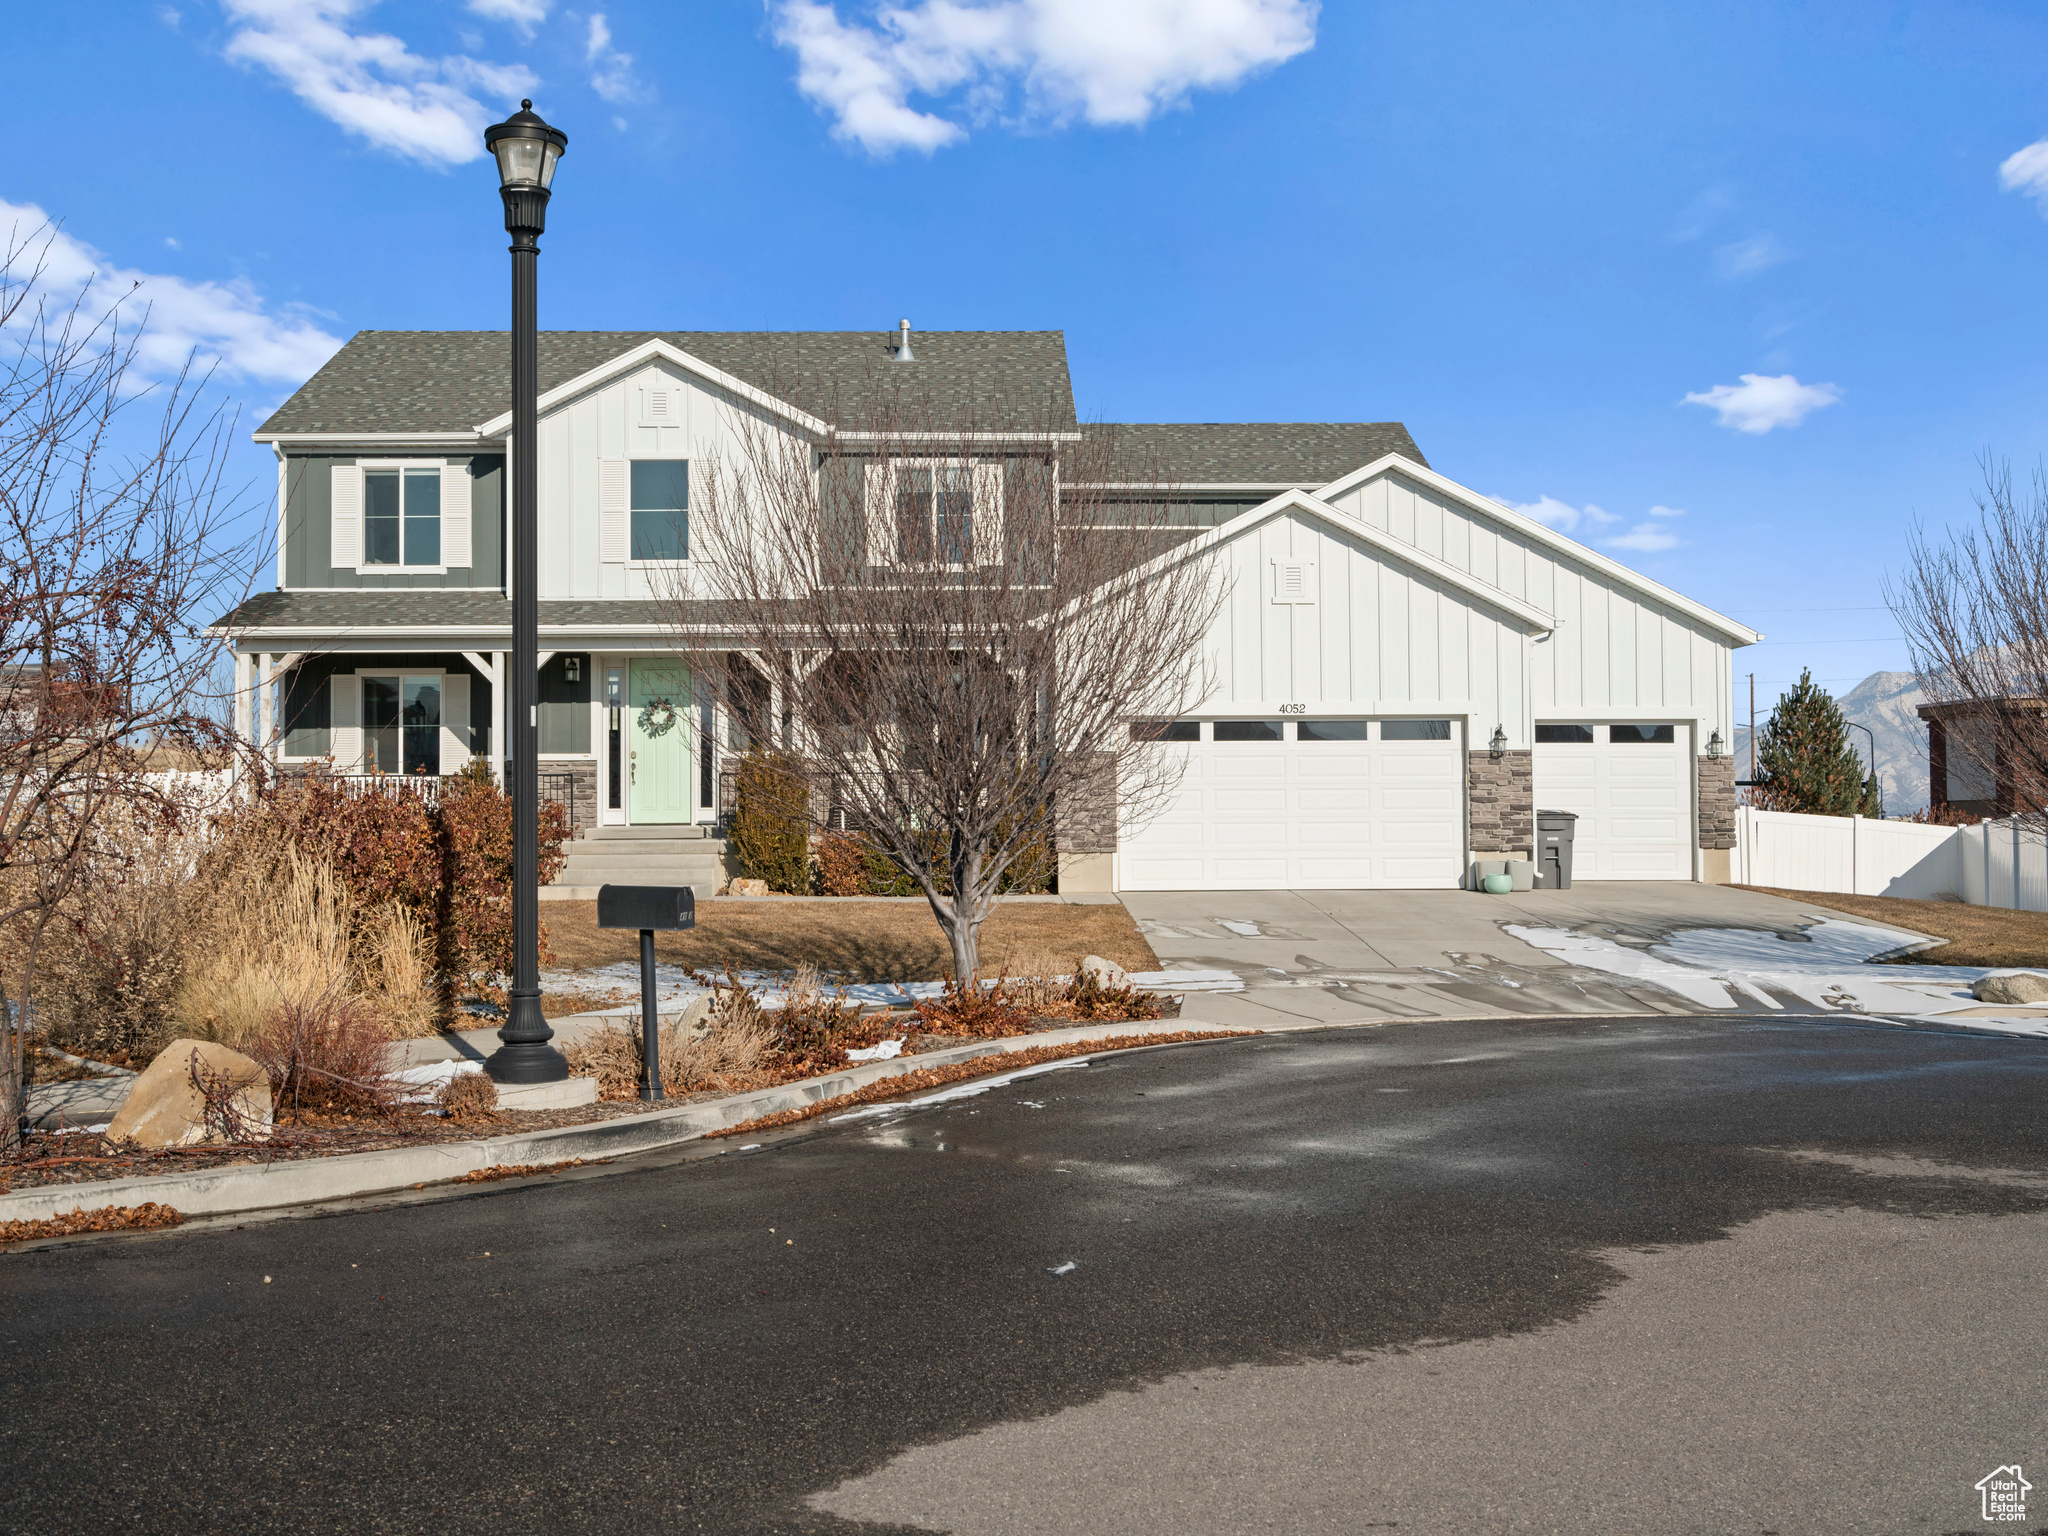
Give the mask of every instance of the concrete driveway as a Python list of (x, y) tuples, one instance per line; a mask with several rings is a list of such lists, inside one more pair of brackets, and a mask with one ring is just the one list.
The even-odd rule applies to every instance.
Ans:
[(1660, 987), (1572, 965), (1503, 931), (1505, 924), (1566, 928), (1636, 946), (1662, 940), (1681, 930), (1718, 927), (1793, 932), (1830, 913), (1826, 908), (1728, 887), (1685, 882), (1581, 882), (1572, 889), (1497, 896), (1458, 890), (1299, 891), (1127, 893), (1121, 898), (1166, 966), (1233, 970), (1247, 983), (1245, 992), (1192, 995), (1185, 1008), (1191, 1020), (1266, 1029), (1419, 1017), (1501, 1017), (1581, 1014), (1695, 1013), (1699, 1006)]

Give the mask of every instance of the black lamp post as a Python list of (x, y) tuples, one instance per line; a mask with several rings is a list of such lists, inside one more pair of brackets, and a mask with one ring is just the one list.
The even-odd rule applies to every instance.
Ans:
[(537, 562), (537, 260), (554, 171), (567, 137), (533, 113), (528, 99), (517, 114), (485, 131), (485, 145), (497, 159), (512, 261), (511, 373), (513, 425), (510, 463), (512, 487), (511, 534), (513, 625), (508, 723), (513, 762), (514, 869), (513, 874), (514, 967), (506, 1024), (500, 1031), (501, 1046), (484, 1065), (492, 1079), (514, 1085), (561, 1081), (569, 1076), (565, 1058), (548, 1043), (554, 1034), (541, 1013), (538, 968)]

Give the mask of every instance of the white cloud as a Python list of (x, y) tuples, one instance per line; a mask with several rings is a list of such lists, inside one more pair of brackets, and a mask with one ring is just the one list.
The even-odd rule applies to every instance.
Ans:
[(1526, 504), (1503, 500), (1507, 505), (1545, 525), (1567, 533), (1577, 532), (1583, 524), (1589, 532), (1622, 521), (1620, 517), (1592, 504), (1576, 507), (1546, 495), (1534, 502)]
[(1792, 373), (1776, 376), (1743, 374), (1739, 385), (1719, 385), (1702, 392), (1687, 393), (1681, 402), (1708, 406), (1718, 413), (1718, 424), (1751, 434), (1763, 434), (1776, 427), (1795, 427), (1811, 412), (1839, 402), (1842, 391), (1834, 384), (1804, 385)]
[(1549, 527), (1583, 538), (1586, 542), (1606, 547), (1639, 551), (1656, 551), (1672, 548), (1681, 542), (1669, 528), (1668, 520), (1684, 516), (1684, 511), (1661, 505), (1650, 507), (1646, 520), (1619, 534), (1606, 532), (1626, 519), (1591, 503), (1579, 508), (1546, 495), (1531, 503), (1519, 503), (1499, 498), (1503, 503)]
[(1669, 526), (1669, 520), (1684, 516), (1683, 510), (1657, 505), (1649, 509), (1649, 519), (1637, 524), (1625, 533), (1599, 541), (1608, 547), (1643, 552), (1657, 552), (1675, 547), (1682, 542)]
[(1753, 275), (1788, 259), (1791, 254), (1770, 233), (1764, 233), (1718, 247), (1715, 251), (1715, 265), (1720, 276), (1725, 280), (1737, 280)]
[(639, 84), (632, 71), (633, 57), (612, 48), (612, 36), (604, 13), (595, 13), (589, 19), (585, 60), (591, 69), (590, 83), (593, 90), (606, 101), (617, 103), (632, 101), (639, 95)]
[(1999, 171), (2001, 188), (2008, 191), (2019, 190), (2035, 198), (2044, 216), (2048, 218), (2048, 138), (2030, 144), (2015, 152), (2001, 163)]
[(536, 29), (547, 17), (550, 0), (467, 0), (467, 10), (488, 19), (512, 24), (523, 36), (530, 39)]
[(178, 28), (182, 20), (181, 13), (170, 5), (163, 5), (158, 8), (157, 13), (160, 19), (165, 25), (174, 29)]
[[(397, 36), (353, 32), (349, 25), (373, 0), (223, 0), (238, 28), (225, 49), (228, 58), (266, 68), (316, 111), (375, 145), (435, 167), (459, 164), (481, 157), (483, 128), (535, 88), (536, 78), (521, 66), (496, 66), (460, 55), (435, 60), (416, 55)], [(492, 105), (480, 103), (473, 91), (492, 97)]]
[(799, 90), (832, 115), (834, 135), (882, 156), (904, 148), (930, 152), (965, 136), (959, 122), (909, 105), (913, 95), (937, 100), (958, 93), (971, 120), (1135, 126), (1182, 102), (1195, 89), (1225, 89), (1313, 47), (1319, 0), (978, 0), (906, 0), (874, 9), (872, 17), (845, 24), (826, 0), (770, 0), (775, 39), (797, 53)]
[[(27, 242), (32, 256), (40, 255), (43, 269), (36, 285), (46, 305), (66, 306), (81, 293), (88, 293), (87, 311), (102, 312), (119, 301), (124, 332), (142, 325), (137, 364), (155, 378), (175, 375), (191, 352), (197, 351), (201, 367), (216, 363), (223, 374), (239, 379), (303, 381), (343, 345), (300, 312), (270, 313), (254, 286), (240, 278), (223, 283), (152, 274), (115, 265), (100, 252), (59, 229), (51, 233), (49, 216), (36, 206), (0, 203), (0, 245)], [(16, 323), (25, 322), (33, 303), (16, 312)]]
[(163, 243), (169, 248), (174, 250), (181, 249), (181, 243), (176, 237), (166, 236)]

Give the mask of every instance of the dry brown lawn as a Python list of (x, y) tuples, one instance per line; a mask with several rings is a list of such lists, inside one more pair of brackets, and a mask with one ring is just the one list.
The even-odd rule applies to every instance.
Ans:
[[(694, 931), (656, 934), (657, 958), (712, 971), (728, 963), (742, 970), (789, 971), (806, 962), (844, 981), (943, 980), (952, 976), (950, 950), (926, 904), (848, 899), (825, 901), (709, 902), (699, 906)], [(1085, 905), (1004, 902), (982, 927), (981, 952), (984, 975), (997, 975), (1024, 956), (1048, 953), (1070, 963), (1087, 954), (1098, 954), (1134, 971), (1160, 970), (1161, 963), (1122, 904)], [(595, 902), (548, 902), (541, 910), (558, 966), (580, 968), (638, 959), (637, 933), (597, 928)]]
[(2024, 912), (1945, 901), (1805, 892), (1759, 887), (1743, 887), (1806, 904), (1813, 904), (1849, 915), (1886, 922), (1949, 940), (1947, 944), (1904, 958), (1903, 963), (2004, 967), (2048, 967), (2048, 913)]

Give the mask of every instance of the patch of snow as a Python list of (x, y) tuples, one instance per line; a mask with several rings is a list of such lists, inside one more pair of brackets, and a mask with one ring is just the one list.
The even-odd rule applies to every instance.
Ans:
[(1659, 985), (1708, 1008), (1738, 1008), (1729, 988), (1776, 1008), (1782, 1006), (1770, 993), (1790, 994), (1820, 1011), (1848, 1012), (1930, 1022), (1951, 1022), (2007, 1033), (2048, 1038), (2048, 1018), (1999, 1015), (1954, 1019), (1947, 1016), (1984, 1007), (1971, 993), (1972, 985), (1985, 976), (2010, 973), (2014, 969), (1932, 965), (1872, 966), (1871, 959), (1917, 941), (1915, 935), (1881, 926), (1831, 918), (1815, 920), (1794, 942), (1771, 930), (1736, 928), (1685, 929), (1643, 951), (1568, 930), (1504, 925), (1505, 931), (1574, 964)]
[(860, 1062), (893, 1059), (900, 1054), (904, 1042), (900, 1039), (889, 1039), (869, 1048), (853, 1050), (847, 1053), (849, 1061)]
[[(638, 961), (623, 961), (582, 970), (555, 970), (542, 973), (541, 991), (554, 994), (618, 990), (623, 1001), (589, 1010), (592, 1015), (638, 1017), (640, 1009)], [(829, 991), (863, 1006), (901, 1008), (943, 996), (944, 982), (881, 981), (827, 986)], [(1132, 983), (1143, 990), (1167, 992), (1231, 992), (1244, 990), (1244, 982), (1229, 970), (1171, 969), (1131, 975)], [(659, 1013), (679, 1012), (710, 990), (693, 980), (682, 965), (656, 964), (656, 1003)], [(784, 974), (759, 971), (737, 972), (740, 980), (759, 994), (765, 1007), (776, 1008), (784, 1002)]]
[(1698, 971), (1607, 940), (1564, 929), (1503, 925), (1507, 933), (1573, 964), (1635, 980), (1651, 982), (1703, 1006), (1724, 1009), (1737, 1006), (1723, 985)]
[(1132, 983), (1142, 990), (1183, 993), (1196, 992), (1240, 992), (1246, 989), (1244, 981), (1234, 971), (1206, 969), (1169, 969), (1155, 972), (1130, 974)]
[(1051, 1274), (1058, 1276), (1067, 1274), (1077, 1269), (1078, 1265), (1076, 1261), (1069, 1260), (1049, 1270)]
[(402, 1096), (400, 1102), (411, 1103), (431, 1101), (445, 1085), (459, 1075), (482, 1071), (481, 1064), (468, 1060), (448, 1060), (404, 1069), (392, 1075), (396, 1080), (413, 1085), (416, 1090)]
[(834, 1117), (828, 1122), (835, 1124), (928, 1107), (971, 1097), (1052, 1071), (1089, 1065), (1089, 1058), (1081, 1057), (1039, 1064), (1009, 1073), (960, 1084), (917, 1099), (870, 1106)]
[(1219, 925), (1232, 932), (1241, 936), (1262, 936), (1258, 923), (1248, 921), (1217, 919)]

